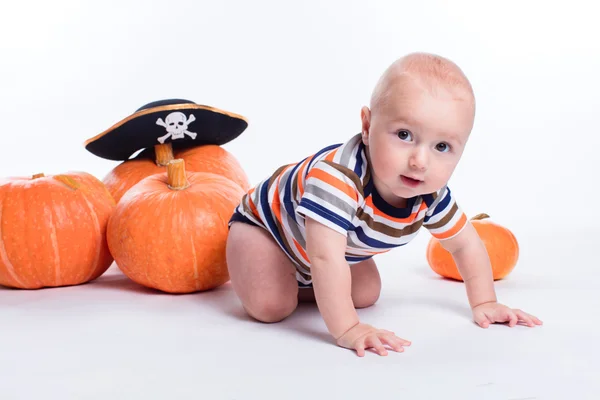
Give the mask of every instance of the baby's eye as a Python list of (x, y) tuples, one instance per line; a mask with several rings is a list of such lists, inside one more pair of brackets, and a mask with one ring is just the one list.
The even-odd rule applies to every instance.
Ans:
[(407, 130), (400, 130), (397, 134), (400, 139), (406, 141), (410, 141), (412, 137), (412, 133)]
[(436, 146), (436, 150), (440, 151), (441, 152), (446, 152), (450, 150), (450, 146), (446, 143), (438, 143)]

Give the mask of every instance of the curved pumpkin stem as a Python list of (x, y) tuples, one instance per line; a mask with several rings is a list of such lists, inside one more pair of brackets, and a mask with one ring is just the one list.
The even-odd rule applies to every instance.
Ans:
[(176, 159), (169, 162), (167, 166), (167, 173), (168, 187), (173, 190), (181, 190), (185, 189), (190, 186), (189, 182), (187, 181), (185, 169), (185, 164), (183, 159)]
[(78, 183), (72, 178), (66, 175), (56, 175), (52, 178), (62, 183), (68, 187), (73, 190), (75, 190), (79, 189), (81, 185)]
[(484, 213), (480, 213), (471, 218), (471, 220), (482, 220), (491, 217), (488, 214)]
[(155, 162), (158, 166), (167, 166), (170, 161), (174, 160), (174, 156), (171, 142), (165, 144), (159, 144), (154, 146), (155, 154), (156, 157)]
[(36, 179), (40, 178), (45, 177), (45, 174), (43, 173), (39, 173), (32, 175), (32, 179)]

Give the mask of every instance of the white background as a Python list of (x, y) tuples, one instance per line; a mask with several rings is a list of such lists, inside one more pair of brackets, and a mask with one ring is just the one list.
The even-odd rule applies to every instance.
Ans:
[(438, 279), (425, 264), (424, 251), (429, 235), (424, 232), (413, 244), (379, 259), (385, 286), (377, 306), (361, 312), (365, 321), (394, 331), (415, 343), (405, 354), (359, 359), (331, 344), (316, 309), (307, 306), (279, 325), (260, 325), (244, 319), (229, 284), (212, 293), (183, 296), (156, 295), (132, 284), (114, 267), (95, 283), (78, 287), (29, 292), (0, 289), (0, 387), (2, 399), (57, 398), (205, 398), (260, 398), (267, 394), (280, 398), (339, 397), (430, 398), (437, 396), (464, 398), (596, 398), (600, 387), (597, 314), (600, 272), (595, 249), (600, 238), (598, 197), (599, 171), (600, 48), (597, 5), (590, 1), (302, 1), (95, 1), (2, 1), (0, 8), (0, 97), (1, 141), (0, 177), (84, 170), (102, 179), (118, 162), (100, 159), (85, 150), (82, 144), (148, 102), (168, 98), (184, 98), (244, 115), (250, 121), (247, 131), (224, 147), (236, 156), (254, 184), (281, 165), (296, 161), (329, 144), (343, 141), (360, 130), (359, 113), (380, 74), (393, 60), (411, 51), (429, 51), (453, 59), (471, 79), (477, 99), (477, 118), (466, 152), (450, 183), (467, 215), (486, 212), (516, 234), (522, 249), (518, 266), (507, 280), (496, 283), (500, 300), (538, 315), (546, 324), (533, 330), (495, 326), (485, 332), (471, 324), (462, 284)]

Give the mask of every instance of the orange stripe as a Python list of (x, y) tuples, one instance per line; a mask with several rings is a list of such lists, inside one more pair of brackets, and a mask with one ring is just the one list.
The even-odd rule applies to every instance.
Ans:
[(257, 209), (252, 199), (252, 194), (254, 193), (255, 189), (256, 188), (251, 188), (253, 189), (250, 189), (247, 195), (247, 196), (251, 210), (253, 214), (255, 217), (256, 218), (260, 220), (260, 217)]
[(319, 169), (314, 169), (309, 173), (308, 177), (313, 177), (322, 181), (338, 189), (343, 192), (356, 201), (358, 200), (357, 194), (355, 189), (350, 185), (344, 182), (324, 171)]
[(439, 239), (445, 239), (450, 237), (456, 234), (459, 230), (463, 228), (467, 221), (466, 215), (463, 213), (460, 218), (457, 222), (454, 227), (449, 230), (442, 233), (437, 234), (433, 234), (433, 236)]
[(296, 248), (302, 257), (306, 262), (307, 264), (311, 264), (310, 263), (308, 256), (304, 250), (294, 238), (293, 241), (293, 242)]
[(424, 202), (422, 202), (418, 210), (414, 212), (409, 216), (405, 218), (396, 218), (388, 215), (384, 213), (375, 207), (373, 203), (372, 196), (369, 196), (366, 200), (367, 205), (372, 208), (374, 214), (387, 220), (394, 222), (402, 223), (406, 223), (413, 222), (418, 214), (422, 211), (427, 208), (427, 204)]
[(275, 185), (275, 190), (273, 200), (271, 207), (272, 212), (274, 213), (281, 226), (282, 224), (281, 211), (278, 187), (279, 181), (279, 177), (276, 182), (272, 184)]

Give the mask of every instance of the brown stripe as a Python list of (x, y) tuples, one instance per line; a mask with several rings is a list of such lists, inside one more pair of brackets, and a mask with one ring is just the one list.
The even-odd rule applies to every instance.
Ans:
[[(366, 187), (371, 177), (371, 173), (370, 168), (367, 168), (365, 175), (363, 179), (362, 186), (365, 187)], [(364, 195), (363, 196), (364, 198)]]
[(340, 165), (336, 163), (325, 160), (323, 162), (340, 172), (353, 182), (353, 183), (356, 188), (360, 193), (363, 198), (364, 194), (363, 186), (361, 183), (360, 179), (356, 173), (348, 168)]
[[(299, 265), (303, 266), (310, 270), (310, 268), (306, 267), (303, 262), (297, 258), (291, 249), (291, 246), (284, 234), (282, 227), (279, 221), (275, 215), (273, 211), (273, 206), (281, 207), (280, 199), (278, 198), (274, 200), (273, 204), (268, 204), (267, 206), (269, 209), (274, 222), (280, 237), (282, 239), (285, 250), (290, 257)], [(269, 190), (280, 174), (285, 168), (289, 167), (289, 165), (285, 165), (280, 167), (274, 172), (269, 180), (268, 185), (268, 190)], [(304, 278), (305, 274), (296, 267), (296, 269)]]
[(442, 219), (435, 223), (427, 226), (430, 229), (435, 229), (440, 228), (446, 225), (454, 216), (458, 210), (458, 207), (456, 203), (454, 203), (450, 210)]
[(305, 273), (299, 269), (299, 266), (303, 266), (305, 268), (310, 272), (310, 267), (305, 265), (301, 260), (297, 258), (291, 249), (291, 244), (287, 240), (280, 224), (276, 217), (273, 214), (273, 219), (288, 255), (297, 263), (296, 270), (306, 279), (308, 279)]
[(296, 171), (296, 175), (292, 177), (293, 179), (291, 192), (292, 201), (296, 202), (298, 191), (298, 179), (302, 179), (300, 178), (299, 167)]
[(270, 190), (272, 185), (277, 179), (283, 170), (287, 168), (290, 165), (282, 165), (284, 166), (280, 166), (271, 176), (268, 183), (268, 190)]
[(357, 211), (357, 217), (373, 230), (379, 233), (381, 233), (390, 237), (399, 238), (403, 236), (409, 235), (419, 230), (423, 223), (423, 218), (401, 229), (393, 228), (383, 223), (374, 221), (370, 215), (364, 211), (362, 207), (359, 207)]
[(310, 266), (306, 266), (301, 260), (297, 258), (291, 250), (291, 246), (287, 239), (284, 235), (280, 225), (278, 221), (274, 218), (277, 229), (286, 249), (288, 257), (292, 259), (296, 263), (295, 268), (303, 278), (307, 279), (311, 277), (299, 268), (305, 268), (310, 273)]

